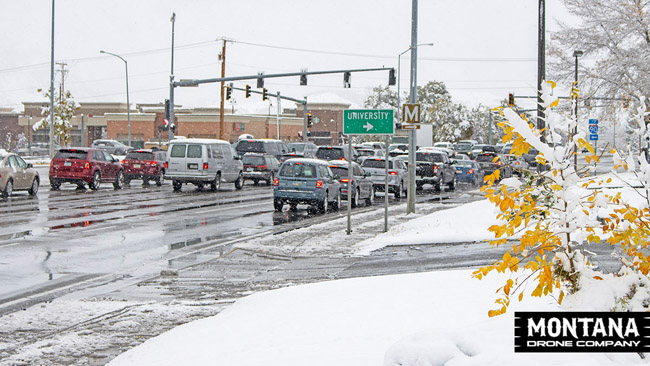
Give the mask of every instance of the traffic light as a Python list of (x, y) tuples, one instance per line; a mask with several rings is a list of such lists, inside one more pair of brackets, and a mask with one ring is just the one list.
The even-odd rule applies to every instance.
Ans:
[(173, 133), (177, 132), (176, 131), (176, 127), (175, 124), (171, 124), (169, 128), (170, 128)]
[(509, 107), (515, 106), (515, 97), (513, 93), (509, 93), (508, 97), (508, 101), (507, 103)]
[(170, 101), (169, 99), (165, 99), (164, 104), (164, 119), (168, 121), (170, 118), (170, 112), (171, 114), (170, 107)]
[(226, 94), (225, 98), (226, 100), (230, 100), (231, 98), (232, 91), (232, 87), (230, 86), (226, 86)]
[(302, 74), (300, 77), (300, 85), (304, 86), (307, 85), (307, 76), (306, 74)]
[(262, 100), (264, 101), (268, 99), (267, 89), (265, 88), (263, 88), (262, 91)]
[(248, 98), (251, 96), (251, 92), (250, 88), (251, 89), (250, 85), (246, 84), (245, 89), (245, 97)]
[(391, 68), (389, 72), (389, 80), (388, 84), (389, 86), (393, 86), (396, 85), (395, 69), (393, 68)]
[(350, 72), (344, 72), (344, 88), (350, 88), (351, 86), (350, 80), (351, 74)]
[(312, 115), (311, 113), (307, 113), (307, 127), (310, 128), (311, 128), (312, 124)]

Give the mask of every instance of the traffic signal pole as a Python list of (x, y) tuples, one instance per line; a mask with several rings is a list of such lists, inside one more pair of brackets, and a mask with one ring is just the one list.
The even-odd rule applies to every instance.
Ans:
[[(418, 12), (418, 0), (412, 0), (412, 17), (411, 40), (411, 61), (410, 84), (410, 91), (409, 102), (413, 104), (417, 103), (417, 34)], [(407, 198), (407, 213), (415, 213), (416, 177), (416, 148), (417, 136), (416, 129), (412, 129), (409, 133), (408, 175), (409, 179), (408, 183)]]

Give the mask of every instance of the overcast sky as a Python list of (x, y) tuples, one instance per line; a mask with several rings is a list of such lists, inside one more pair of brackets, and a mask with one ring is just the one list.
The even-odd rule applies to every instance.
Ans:
[[(124, 63), (115, 57), (100, 54), (100, 49), (118, 54), (128, 60), (130, 103), (159, 103), (169, 96), (169, 80), (171, 57), (171, 14), (176, 12), (174, 69), (176, 80), (220, 77), (221, 38), (233, 40), (227, 44), (226, 76), (254, 75), (258, 72), (275, 73), (355, 68), (397, 67), (398, 55), (409, 48), (411, 40), (411, 0), (329, 0), (325, 1), (209, 0), (176, 1), (170, 0), (57, 0), (55, 11), (55, 61), (68, 63), (65, 86), (79, 102), (126, 101)], [(436, 44), (419, 48), (418, 86), (432, 80), (445, 82), (456, 102), (494, 106), (510, 92), (533, 95), (537, 74), (537, 0), (420, 0), (418, 43)], [(45, 100), (36, 90), (49, 88), (50, 68), (51, 0), (0, 0), (0, 26), (2, 30), (0, 69), (0, 106), (21, 108), (21, 102)], [(311, 100), (347, 100), (361, 105), (373, 86), (388, 83), (388, 72), (353, 73), (351, 89), (343, 89), (342, 76), (310, 76), (306, 87), (300, 86), (298, 77), (266, 80), (270, 92), (301, 98), (308, 95)], [(219, 105), (218, 84), (176, 90), (176, 103), (186, 107)], [(566, 12), (559, 0), (547, 0), (547, 31), (557, 30), (556, 19), (567, 20)], [(235, 92), (236, 107), (243, 111), (268, 108), (258, 95), (246, 100), (241, 92)], [(406, 91), (409, 81), (409, 52), (402, 55), (401, 90)], [(56, 89), (61, 78), (57, 71)], [(243, 88), (245, 82), (234, 84)]]

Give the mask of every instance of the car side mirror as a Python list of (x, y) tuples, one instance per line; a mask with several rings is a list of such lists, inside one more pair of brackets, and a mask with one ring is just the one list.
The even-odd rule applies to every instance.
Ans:
[(339, 180), (341, 179), (340, 175), (336, 174), (333, 176), (334, 181), (335, 180)]
[(233, 156), (234, 160), (240, 160), (242, 159), (241, 155), (235, 155)]
[(33, 164), (31, 163), (27, 163), (27, 168), (33, 168)]

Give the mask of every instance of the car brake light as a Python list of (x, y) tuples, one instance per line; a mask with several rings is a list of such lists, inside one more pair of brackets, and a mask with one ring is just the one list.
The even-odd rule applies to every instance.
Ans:
[(168, 162), (165, 162), (164, 166), (166, 170), (167, 168), (168, 170)]
[(472, 170), (471, 168), (468, 172), (468, 174), (473, 174), (474, 172), (473, 168)]
[(496, 162), (497, 166), (501, 166), (502, 165), (501, 161), (498, 161)]
[(257, 168), (266, 169), (267, 167), (267, 165), (258, 165)]
[(276, 178), (274, 178), (273, 184), (274, 186), (278, 186), (279, 184), (279, 180), (276, 176)]
[(316, 188), (322, 188), (323, 186), (323, 181), (321, 180), (317, 180), (316, 184)]
[(151, 161), (147, 163), (150, 165), (153, 166), (157, 165), (156, 164), (156, 162), (155, 161)]
[(86, 162), (84, 168), (85, 169), (90, 169), (90, 165), (89, 162)]
[(434, 170), (433, 168), (434, 173), (437, 173), (438, 171), (438, 166), (436, 165), (434, 165)]
[(399, 174), (395, 171), (389, 171), (389, 175), (396, 175)]
[(208, 163), (206, 162), (207, 163), (203, 163), (203, 170), (208, 170)]
[(342, 183), (344, 183), (353, 182), (347, 178), (342, 179), (339, 181)]
[(54, 165), (52, 161), (50, 163), (50, 167), (53, 167)]

